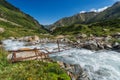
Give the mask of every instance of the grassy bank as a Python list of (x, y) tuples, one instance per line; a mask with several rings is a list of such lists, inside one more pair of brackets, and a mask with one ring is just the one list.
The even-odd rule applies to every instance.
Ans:
[(38, 21), (34, 19), (34, 18), (27, 14), (23, 12), (19, 9), (15, 7), (9, 3), (5, 0), (0, 0), (0, 28), (2, 28), (5, 30), (1, 32), (0, 33), (0, 39), (2, 39), (7, 38), (12, 36), (15, 37), (28, 36), (35, 35), (39, 35), (40, 33), (45, 34), (49, 32), (45, 29), (45, 27), (44, 29), (42, 25), (38, 23)]
[[(21, 37), (26, 36), (39, 35), (45, 37), (43, 36), (45, 35), (42, 35), (43, 32), (45, 34), (44, 30), (42, 31), (41, 29), (41, 31), (38, 29), (36, 29), (32, 28), (34, 29), (30, 28), (24, 27), (25, 28), (17, 26), (10, 24), (12, 23), (8, 23), (1, 21), (0, 22), (0, 27), (5, 29), (5, 32), (1, 33), (0, 32), (0, 36), (1, 34), (0, 39), (3, 39), (11, 37)], [(40, 34), (41, 32), (41, 35)]]
[(116, 33), (120, 32), (120, 20), (118, 19), (114, 19), (116, 20), (111, 20), (98, 22), (85, 25), (81, 24), (73, 24), (69, 26), (66, 26), (58, 27), (51, 33), (54, 35), (62, 35), (60, 34), (65, 35), (74, 35), (78, 34), (83, 33), (89, 36), (90, 36), (90, 34), (94, 35), (95, 36), (101, 36), (112, 35)]
[(67, 75), (63, 69), (60, 69), (60, 66), (56, 63), (51, 63), (36, 61), (30, 61), (15, 63), (13, 64), (8, 62), (6, 58), (6, 57), (8, 53), (2, 48), (0, 48), (0, 63), (1, 61), (0, 66), (0, 80), (70, 80), (69, 76)]

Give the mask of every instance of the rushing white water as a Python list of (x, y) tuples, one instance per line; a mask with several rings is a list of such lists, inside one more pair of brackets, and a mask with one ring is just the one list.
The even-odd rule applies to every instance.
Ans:
[[(91, 80), (120, 80), (120, 53), (112, 51), (92, 51), (84, 49), (80, 49), (70, 48), (72, 49), (68, 50), (54, 54), (51, 54), (50, 57), (54, 58), (56, 60), (62, 61), (67, 63), (74, 64), (80, 64), (84, 69), (85, 70), (88, 72)], [(22, 42), (8, 40), (5, 40), (4, 42), (3, 40), (4, 46), (7, 50), (17, 49), (22, 48), (27, 46), (25, 46), (23, 45), (26, 43)], [(52, 48), (51, 50), (51, 52), (53, 48), (58, 47), (56, 46), (58, 45), (50, 43), (52, 44), (48, 44), (44, 45), (45, 47)], [(39, 48), (44, 47), (41, 45), (37, 45), (33, 46), (29, 46), (26, 47), (32, 48), (38, 47)]]
[[(5, 40), (3, 41), (2, 41), (5, 49), (8, 50), (17, 50), (21, 48), (28, 48), (32, 49), (37, 48), (37, 49), (44, 48), (50, 50), (48, 51), (53, 51), (53, 49), (58, 48), (57, 44), (53, 43), (44, 44), (46, 43), (41, 44), (31, 45), (26, 46), (27, 42), (17, 41), (9, 40)], [(61, 44), (60, 46), (65, 46)]]
[(83, 49), (72, 49), (70, 50), (66, 50), (68, 51), (61, 52), (57, 54), (51, 55), (53, 57), (57, 60), (58, 60), (68, 63), (76, 64), (80, 64), (89, 74), (91, 80), (120, 80), (120, 53), (119, 53), (112, 51), (101, 51), (97, 52)]

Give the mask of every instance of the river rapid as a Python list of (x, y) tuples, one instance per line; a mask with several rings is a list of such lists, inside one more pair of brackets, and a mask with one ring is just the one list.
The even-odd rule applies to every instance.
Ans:
[[(71, 64), (77, 64), (81, 65), (81, 66), (88, 74), (90, 78), (90, 80), (120, 80), (120, 53), (113, 51), (102, 50), (100, 51), (93, 51), (84, 49), (80, 49), (72, 48), (70, 50), (66, 50), (62, 52), (57, 52), (59, 53), (48, 55), (52, 58), (58, 61), (60, 61)], [(16, 50), (20, 48), (27, 48), (25, 47), (33, 49), (34, 48), (45, 48), (49, 50), (49, 51), (53, 51), (54, 48), (57, 48), (57, 44), (53, 43), (44, 44), (40, 44), (29, 46), (25, 46), (26, 43), (24, 42), (15, 41), (9, 40), (5, 40), (3, 41), (4, 47), (7, 50)], [(61, 46), (63, 46), (62, 44)]]

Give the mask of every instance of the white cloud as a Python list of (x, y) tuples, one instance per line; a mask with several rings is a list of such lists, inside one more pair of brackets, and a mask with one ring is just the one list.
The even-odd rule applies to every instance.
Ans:
[(87, 11), (82, 11), (79, 13), (85, 13)]
[(97, 10), (93, 8), (93, 9), (90, 10), (90, 12), (97, 12)]
[(107, 9), (108, 7), (109, 6), (105, 6), (105, 7), (98, 9), (98, 12), (101, 12)]
[(105, 7), (97, 9), (93, 8), (89, 11), (80, 11), (80, 13), (93, 12), (101, 12), (107, 9), (109, 6), (105, 6)]
[(105, 6), (105, 7), (97, 9), (94, 8), (89, 11), (91, 12), (101, 12), (107, 9), (108, 7), (109, 6)]

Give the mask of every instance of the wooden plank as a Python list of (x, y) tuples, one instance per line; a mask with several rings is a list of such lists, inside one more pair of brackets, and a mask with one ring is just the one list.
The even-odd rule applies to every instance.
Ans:
[(16, 54), (20, 54), (18, 53), (13, 53), (13, 58), (11, 60), (12, 62), (16, 62), (25, 60), (26, 59), (35, 58), (36, 57), (38, 60), (40, 56), (41, 59), (48, 58), (49, 58), (48, 54), (50, 53), (47, 54), (43, 52), (36, 51), (35, 54), (35, 56), (25, 57), (24, 58), (22, 57), (18, 57), (17, 59)]
[[(41, 59), (49, 58), (49, 54), (53, 54), (59, 52), (61, 52), (65, 50), (69, 50), (68, 49), (60, 50), (59, 41), (57, 41), (58, 45), (58, 51), (54, 52), (50, 52), (46, 49), (36, 49), (38, 48), (30, 49), (29, 48), (25, 49), (27, 48), (19, 50), (12, 50), (7, 52), (12, 52), (13, 54), (12, 53), (12, 57), (11, 61), (14, 62), (22, 61), (26, 59), (35, 58), (36, 56), (36, 59), (42, 58)], [(16, 55), (19, 54), (20, 54), (20, 52), (30, 52), (31, 55), (31, 52), (35, 53), (35, 56), (23, 57), (18, 57), (18, 59)], [(39, 51), (41, 50), (45, 50), (47, 53)], [(28, 54), (29, 54), (30, 53), (28, 53)]]
[(40, 50), (42, 49), (32, 49), (28, 50), (11, 50), (7, 52), (20, 52), (31, 51)]

